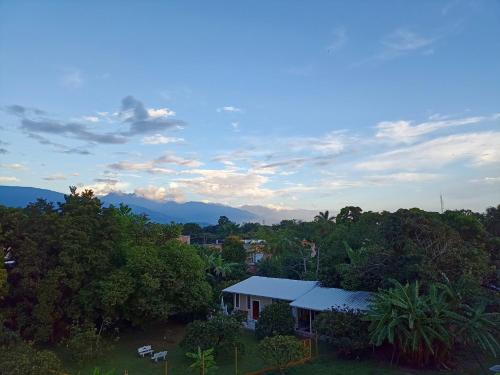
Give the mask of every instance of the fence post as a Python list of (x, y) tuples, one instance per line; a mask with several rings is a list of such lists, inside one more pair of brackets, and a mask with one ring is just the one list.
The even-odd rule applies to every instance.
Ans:
[(239, 374), (238, 373), (238, 349), (236, 345), (235, 347), (235, 375)]
[(168, 360), (165, 360), (165, 375), (168, 375)]

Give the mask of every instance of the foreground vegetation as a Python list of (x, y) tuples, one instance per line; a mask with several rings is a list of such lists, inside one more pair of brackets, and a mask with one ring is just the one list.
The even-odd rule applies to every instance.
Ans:
[[(317, 329), (330, 339), (331, 351), (340, 357), (352, 359), (351, 370), (365, 364), (373, 370), (373, 358), (381, 358), (383, 368), (392, 362), (402, 366), (459, 370), (462, 362), (457, 353), (468, 351), (480, 358), (484, 352), (494, 356), (498, 353), (498, 279), (500, 244), (500, 207), (490, 208), (483, 214), (466, 211), (447, 211), (441, 214), (414, 209), (380, 213), (364, 212), (358, 207), (346, 207), (334, 218), (327, 212), (320, 213), (313, 222), (283, 221), (280, 225), (267, 226), (251, 223), (239, 226), (223, 216), (217, 225), (203, 228), (196, 224), (164, 225), (149, 222), (146, 217), (135, 215), (126, 206), (106, 207), (89, 191), (78, 194), (73, 188), (63, 203), (56, 205), (40, 200), (23, 209), (0, 207), (0, 246), (9, 262), (0, 274), (0, 374), (40, 375), (69, 366), (70, 370), (89, 373), (95, 364), (133, 371), (154, 371), (160, 366), (135, 357), (137, 347), (153, 343), (158, 350), (168, 348), (170, 363), (189, 368), (199, 348), (214, 354), (219, 374), (229, 370), (234, 347), (240, 348), (242, 368), (252, 369), (270, 361), (267, 351), (258, 351), (256, 341), (240, 331), (238, 318), (213, 315), (218, 309), (222, 289), (247, 277), (246, 252), (240, 238), (254, 238), (266, 240), (254, 250), (267, 254), (255, 270), (259, 275), (321, 281), (324, 286), (377, 292), (372, 310), (361, 316), (357, 311), (324, 313), (318, 317)], [(144, 337), (136, 341), (126, 337), (147, 328), (151, 322), (161, 324), (172, 319), (190, 323), (183, 344), (168, 331), (159, 339)], [(277, 305), (270, 310), (258, 330), (259, 339), (291, 333), (289, 311)], [(181, 233), (191, 235), (195, 239), (225, 239), (223, 248), (185, 245), (177, 239)], [(290, 355), (295, 343), (289, 338), (279, 344), (284, 356)], [(321, 374), (321, 361), (311, 365)], [(335, 359), (329, 366), (346, 363)], [(289, 372), (301, 373), (299, 367)], [(195, 353), (189, 359), (185, 352)]]

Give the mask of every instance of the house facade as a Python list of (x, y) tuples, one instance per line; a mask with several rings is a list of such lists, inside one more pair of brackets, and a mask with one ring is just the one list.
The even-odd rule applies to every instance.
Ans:
[(371, 296), (371, 292), (355, 291), (349, 291), (337, 288), (326, 288), (320, 287), (318, 281), (308, 281), (253, 276), (245, 280), (223, 290), (223, 292), (232, 294), (234, 310), (247, 312), (246, 328), (254, 329), (262, 311), (270, 304), (277, 301), (283, 301), (290, 304), (291, 312), (295, 320), (295, 329), (300, 333), (307, 335), (313, 334), (313, 322), (316, 315), (321, 312), (331, 310), (340, 310), (344, 308), (348, 308), (363, 311), (368, 309)]

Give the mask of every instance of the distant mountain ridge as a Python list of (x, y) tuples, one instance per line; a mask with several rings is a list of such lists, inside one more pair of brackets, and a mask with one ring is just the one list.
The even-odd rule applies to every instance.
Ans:
[[(214, 203), (192, 202), (179, 203), (174, 201), (168, 201), (160, 202), (146, 199), (135, 194), (117, 193), (111, 193), (107, 195), (99, 197), (106, 206), (112, 204), (116, 206), (122, 203), (128, 205), (135, 214), (145, 214), (153, 221), (161, 223), (169, 223), (173, 221), (179, 223), (194, 222), (203, 225), (216, 224), (220, 216), (226, 216), (231, 220), (238, 223), (249, 222), (257, 222), (269, 224), (277, 223), (283, 219), (295, 218), (301, 220), (306, 220), (307, 213), (314, 213), (308, 210), (275, 210), (261, 206), (243, 206), (239, 208)], [(29, 203), (41, 198), (54, 203), (64, 201), (64, 194), (50, 190), (30, 187), (12, 186), (0, 186), (0, 204), (11, 207), (24, 207)]]

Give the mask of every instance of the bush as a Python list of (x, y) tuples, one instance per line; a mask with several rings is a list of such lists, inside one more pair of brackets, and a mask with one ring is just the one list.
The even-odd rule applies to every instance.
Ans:
[(222, 248), (222, 256), (225, 261), (232, 262), (240, 264), (245, 262), (247, 255), (246, 251), (240, 238), (236, 236), (228, 236), (224, 241)]
[(197, 352), (198, 348), (202, 350), (214, 349), (216, 355), (223, 353), (232, 353), (235, 346), (241, 351), (243, 351), (243, 345), (240, 340), (241, 336), (241, 321), (236, 317), (219, 314), (207, 321), (195, 321), (189, 324), (186, 329), (186, 335), (180, 344), (183, 349), (189, 352)]
[(284, 374), (284, 370), (290, 362), (299, 360), (305, 357), (305, 352), (302, 342), (293, 336), (285, 336), (277, 335), (279, 336), (267, 337), (261, 341), (258, 348), (262, 358), (269, 366), (277, 367), (281, 374)]
[(38, 351), (31, 346), (21, 341), (14, 346), (8, 347), (2, 346), (0, 349), (0, 375), (46, 375), (53, 372), (57, 373), (62, 370), (62, 363), (54, 352), (46, 350)]
[(346, 358), (355, 358), (361, 356), (370, 346), (370, 338), (368, 329), (369, 323), (363, 320), (361, 313), (357, 310), (346, 308), (335, 311), (330, 311), (319, 314), (314, 321), (314, 329), (320, 335), (326, 337), (329, 342), (333, 344), (339, 355)]
[(71, 332), (71, 337), (67, 340), (66, 347), (69, 349), (74, 360), (80, 363), (94, 359), (98, 357), (110, 349), (109, 345), (104, 340), (98, 333), (95, 327), (89, 325), (83, 327), (73, 326)]
[(260, 317), (256, 325), (256, 330), (255, 330), (257, 338), (261, 339), (268, 336), (285, 335), (292, 335), (294, 332), (295, 323), (289, 304), (282, 302), (278, 302), (267, 306), (262, 312)]

